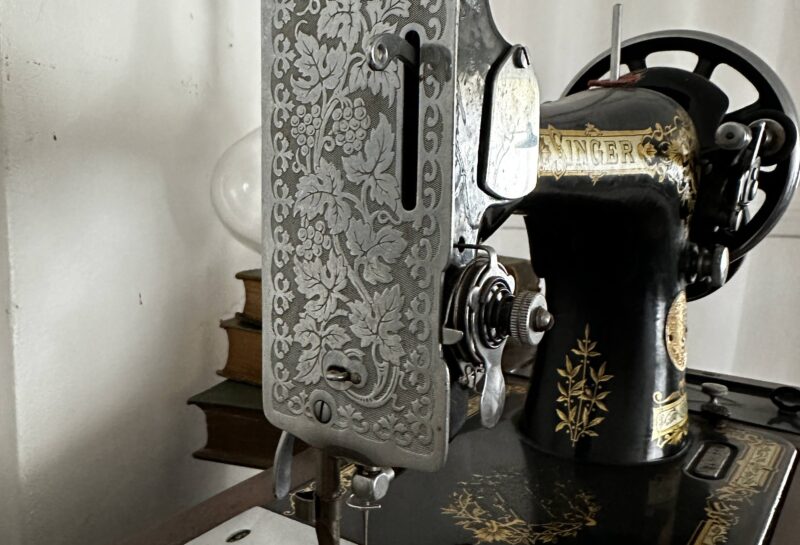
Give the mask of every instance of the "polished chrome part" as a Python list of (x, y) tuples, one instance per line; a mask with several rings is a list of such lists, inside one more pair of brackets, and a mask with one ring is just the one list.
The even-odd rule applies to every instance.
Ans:
[(696, 243), (688, 243), (683, 254), (681, 266), (687, 283), (708, 282), (711, 287), (718, 288), (724, 285), (728, 278), (730, 266), (730, 254), (729, 249), (721, 245), (717, 245), (711, 249), (701, 248)]
[(525, 292), (514, 295), (516, 281), (499, 262), (493, 248), (480, 246), (460, 245), (460, 250), (475, 249), (481, 254), (461, 270), (453, 282), (449, 297), (445, 328), (462, 334), (461, 341), (453, 345), (450, 350), (461, 371), (459, 382), (469, 388), (481, 387), (480, 411), (482, 424), (486, 427), (494, 427), (502, 415), (505, 398), (505, 384), (501, 365), (502, 353), (509, 337), (513, 337), (527, 344), (537, 344), (541, 339), (542, 332), (552, 326), (552, 317), (547, 311), (546, 302), (541, 294)]
[(449, 346), (454, 345), (461, 341), (464, 337), (464, 333), (460, 331), (455, 330), (448, 328), (443, 328), (442, 337), (442, 346)]
[(610, 57), (611, 61), (610, 66), (610, 80), (615, 81), (619, 79), (621, 70), (620, 64), (621, 44), (621, 28), (622, 4), (614, 4), (612, 14), (612, 24)]
[(763, 151), (763, 156), (768, 156), (779, 152), (786, 142), (786, 133), (784, 127), (779, 123), (772, 119), (759, 119), (750, 124), (750, 128), (764, 126), (764, 139), (762, 143)]
[(498, 331), (487, 315), (490, 303), (494, 309), (505, 300), (511, 298), (515, 287), (514, 279), (499, 262), (493, 248), (462, 246), (461, 249), (472, 248), (486, 254), (476, 258), (461, 271), (450, 292), (446, 327), (463, 333), (463, 340), (453, 348), (462, 373), (459, 382), (474, 389), (482, 382), (480, 409), (482, 425), (492, 428), (500, 420), (505, 399), (505, 385), (501, 364), (502, 353), (508, 335)]
[(536, 186), (538, 175), (539, 109), (540, 102), (538, 84), (525, 47), (515, 46), (508, 53), (497, 69), (491, 83), (491, 98), (488, 108), (490, 120), (482, 136), (487, 145), (483, 156), (485, 163), (484, 174), (480, 180), (481, 188), (494, 197), (502, 199), (517, 199), (529, 194)]
[(531, 292), (526, 292), (515, 297), (512, 306), (510, 318), (510, 336), (524, 345), (536, 346), (540, 343), (545, 332), (551, 329), (554, 324), (554, 316), (548, 312), (546, 298), (539, 293)]
[(705, 252), (701, 254), (701, 258), (699, 264), (699, 277), (709, 279), (711, 286), (717, 288), (723, 286), (727, 280), (730, 263), (730, 257), (728, 248), (718, 245), (710, 252)]
[(363, 508), (376, 505), (387, 495), (390, 485), (395, 476), (395, 471), (391, 468), (379, 468), (359, 466), (355, 474), (352, 479), (352, 497), (348, 500), (348, 504), (352, 507), (359, 508)]
[(391, 482), (395, 476), (393, 468), (379, 468), (358, 466), (355, 474), (352, 479), (351, 492), (346, 502), (348, 506), (363, 513), (363, 539), (364, 545), (368, 545), (369, 539), (369, 511), (381, 508), (381, 500), (387, 495)]
[(281, 435), (275, 454), (273, 465), (274, 493), (276, 498), (280, 500), (287, 497), (291, 488), (291, 466), (294, 447), (294, 436), (285, 431)]
[[(275, 0), (262, 0), (263, 179), (264, 408), (268, 421), (315, 448), (347, 453), (355, 462), (433, 471), (445, 462), (449, 435), (450, 376), (441, 355), (443, 275), (456, 258), (453, 229), (461, 220), (454, 216), (454, 149), (459, 8), (458, 2), (398, 3), (390, 9), (365, 0), (350, 2), (347, 12), (337, 12), (337, 2), (304, 2), (294, 10)], [(401, 198), (415, 183), (417, 199), (410, 206)], [(408, 119), (418, 118), (418, 130), (410, 135)], [(419, 36), (419, 46), (412, 45), (411, 32)], [(404, 176), (416, 164), (417, 177)], [(406, 157), (408, 142), (418, 149)]]
[(370, 68), (376, 71), (382, 71), (386, 70), (391, 62), (397, 59), (410, 66), (418, 67), (419, 61), (417, 52), (409, 42), (396, 34), (385, 33), (377, 36), (372, 41), (367, 49), (368, 63)]
[(740, 150), (745, 148), (751, 143), (753, 136), (752, 132), (748, 126), (741, 123), (730, 121), (720, 125), (715, 134), (715, 143), (721, 148), (727, 150)]

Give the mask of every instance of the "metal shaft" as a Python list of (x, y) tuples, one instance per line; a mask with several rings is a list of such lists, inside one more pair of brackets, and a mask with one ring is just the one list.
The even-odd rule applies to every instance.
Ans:
[(611, 62), (609, 79), (616, 82), (620, 77), (620, 66), (621, 44), (621, 26), (622, 4), (615, 4), (613, 7), (612, 24), (611, 49), (610, 56)]
[(319, 545), (340, 545), (340, 533), (341, 505), (339, 500), (341, 493), (340, 470), (340, 463), (338, 458), (330, 456), (320, 451), (320, 463), (316, 494), (316, 517), (315, 528)]

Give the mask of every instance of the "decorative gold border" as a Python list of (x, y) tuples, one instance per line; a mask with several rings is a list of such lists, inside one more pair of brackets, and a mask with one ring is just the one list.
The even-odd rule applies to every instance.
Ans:
[(671, 394), (665, 398), (663, 392), (654, 392), (653, 397), (654, 403), (652, 420), (653, 424), (651, 439), (660, 447), (680, 445), (683, 439), (688, 435), (689, 423), (688, 398), (683, 385), (680, 390)]
[(501, 543), (516, 545), (526, 545), (538, 543), (557, 543), (560, 538), (576, 537), (581, 530), (597, 525), (596, 517), (600, 509), (593, 496), (581, 490), (568, 494), (563, 485), (553, 492), (559, 495), (566, 510), (553, 513), (551, 500), (543, 511), (548, 513), (552, 520), (537, 524), (525, 521), (514, 510), (504, 496), (511, 486), (525, 486), (524, 493), (535, 500), (543, 500), (540, 496), (532, 491), (524, 482), (527, 477), (519, 471), (504, 473), (495, 473), (488, 475), (474, 475), (469, 482), (461, 482), (458, 489), (451, 494), (451, 502), (441, 510), (443, 514), (453, 517), (456, 524), (471, 533), (476, 544)]
[(772, 480), (785, 450), (780, 444), (770, 440), (759, 434), (739, 428), (728, 428), (725, 434), (746, 444), (744, 451), (735, 463), (730, 477), (725, 485), (717, 489), (707, 498), (705, 510), (706, 518), (700, 522), (690, 541), (691, 545), (719, 545), (727, 542), (729, 533), (739, 521), (738, 511), (744, 505), (750, 502), (752, 497), (764, 491)]

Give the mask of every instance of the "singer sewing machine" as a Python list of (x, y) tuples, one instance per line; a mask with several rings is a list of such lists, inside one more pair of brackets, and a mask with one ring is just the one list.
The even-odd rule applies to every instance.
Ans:
[[(276, 510), (315, 525), (318, 543), (425, 544), (490, 543), (765, 544), (795, 462), (796, 450), (785, 432), (797, 432), (795, 390), (764, 388), (727, 395), (726, 383), (687, 374), (686, 304), (720, 289), (782, 216), (798, 184), (797, 116), (792, 101), (775, 72), (741, 46), (710, 34), (676, 31), (643, 35), (620, 44), (617, 23), (614, 46), (577, 76), (560, 100), (542, 104), (528, 49), (507, 43), (496, 29), (486, 1), (263, 1), (264, 195), (264, 407), (267, 419), (285, 432), (275, 458)], [(484, 243), (513, 213), (525, 216), (533, 271), (546, 281), (546, 290), (526, 284)], [(747, 108), (729, 112), (729, 97), (709, 79), (718, 65), (727, 64), (753, 84), (760, 98)], [(323, 452), (315, 485), (299, 494), (290, 489), (294, 437)], [(538, 351), (529, 379), (504, 373), (503, 353), (509, 344)], [(647, 65), (649, 54), (684, 50), (699, 56), (694, 71)]]

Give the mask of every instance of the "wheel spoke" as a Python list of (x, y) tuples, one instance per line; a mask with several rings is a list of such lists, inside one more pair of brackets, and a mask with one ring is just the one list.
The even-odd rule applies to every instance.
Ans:
[(696, 65), (693, 71), (694, 73), (704, 77), (709, 80), (714, 71), (719, 64), (718, 61), (703, 57), (699, 57)]
[(762, 107), (760, 100), (756, 100), (756, 101), (746, 106), (732, 112), (727, 113), (723, 121), (735, 121), (746, 120), (755, 112), (763, 108)]

